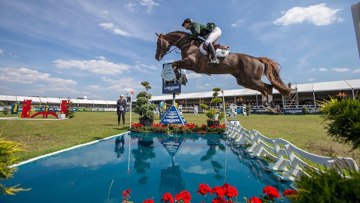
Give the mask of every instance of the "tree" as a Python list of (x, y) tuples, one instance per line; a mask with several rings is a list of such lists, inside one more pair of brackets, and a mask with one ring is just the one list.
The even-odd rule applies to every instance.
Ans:
[(354, 150), (355, 149), (360, 147), (360, 101), (355, 99), (348, 99), (338, 100), (332, 98), (331, 100), (322, 104), (321, 110), (324, 114), (323, 115), (324, 119), (330, 122), (327, 128), (328, 134), (336, 139), (337, 141), (345, 143), (351, 143)]
[(141, 82), (141, 84), (146, 90), (146, 92), (143, 91), (138, 93), (139, 94), (135, 97), (137, 98), (136, 105), (134, 109), (134, 112), (139, 114), (140, 115), (140, 119), (146, 119), (153, 120), (154, 116), (154, 111), (156, 107), (154, 104), (150, 104), (149, 101), (150, 100), (152, 95), (148, 93), (148, 90), (152, 88), (151, 87), (148, 82), (144, 81), (146, 82)]
[[(309, 176), (304, 174), (296, 182), (298, 191), (298, 195), (291, 199), (291, 202), (358, 202), (360, 199), (360, 172), (349, 166), (346, 171), (341, 167), (342, 163), (335, 168), (326, 168), (322, 171), (311, 169), (305, 170)], [(359, 148), (360, 144), (360, 101), (353, 99), (344, 99), (340, 100), (331, 98), (331, 100), (323, 103), (320, 110), (324, 113), (323, 117), (329, 122), (328, 127), (328, 134), (341, 142), (353, 144), (353, 149)]]

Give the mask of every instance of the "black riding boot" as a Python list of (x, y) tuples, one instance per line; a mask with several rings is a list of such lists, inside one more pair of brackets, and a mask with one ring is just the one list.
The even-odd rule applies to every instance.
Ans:
[(213, 64), (219, 64), (219, 60), (217, 59), (215, 50), (212, 44), (213, 43), (209, 43), (208, 45), (208, 49), (210, 53), (211, 57), (211, 59), (210, 63)]

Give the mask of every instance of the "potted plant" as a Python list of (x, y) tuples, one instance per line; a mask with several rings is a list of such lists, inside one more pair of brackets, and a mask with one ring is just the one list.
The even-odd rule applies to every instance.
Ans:
[(223, 100), (217, 96), (220, 94), (218, 93), (222, 90), (219, 88), (214, 88), (213, 91), (213, 97), (211, 101), (210, 102), (210, 108), (208, 105), (204, 104), (202, 104), (200, 105), (202, 109), (206, 110), (206, 112), (205, 113), (208, 118), (207, 120), (207, 124), (209, 127), (212, 126), (217, 126), (219, 125), (221, 120), (224, 118), (224, 114), (222, 111), (218, 110), (215, 108), (211, 108), (211, 106), (215, 106), (216, 107), (220, 102), (221, 104)]
[(154, 111), (156, 107), (154, 104), (150, 104), (149, 101), (150, 100), (152, 95), (148, 93), (148, 90), (152, 88), (151, 87), (148, 82), (144, 81), (146, 82), (141, 82), (141, 85), (147, 90), (145, 91), (139, 92), (137, 96), (136, 95), (137, 100), (136, 101), (136, 105), (134, 109), (134, 112), (139, 114), (140, 115), (139, 119), (139, 123), (145, 126), (152, 126), (153, 122), (154, 115)]

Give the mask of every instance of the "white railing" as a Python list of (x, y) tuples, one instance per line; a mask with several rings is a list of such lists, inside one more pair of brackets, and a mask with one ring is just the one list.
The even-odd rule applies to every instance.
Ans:
[[(246, 147), (245, 152), (249, 153), (252, 158), (264, 158), (274, 160), (274, 163), (269, 163), (265, 170), (277, 172), (275, 173), (281, 180), (288, 181), (293, 181), (302, 174), (306, 174), (306, 168), (311, 168), (318, 170), (320, 170), (314, 166), (319, 165), (330, 168), (334, 168), (337, 170), (341, 170), (341, 168), (348, 168), (359, 171), (358, 165), (352, 158), (342, 157), (328, 157), (316, 155), (305, 151), (297, 147), (288, 141), (281, 138), (277, 139), (273, 139), (266, 137), (257, 131), (255, 130), (247, 130), (237, 122), (228, 122), (227, 125), (226, 136), (232, 146), (242, 146)], [(314, 164), (309, 165), (309, 162)]]

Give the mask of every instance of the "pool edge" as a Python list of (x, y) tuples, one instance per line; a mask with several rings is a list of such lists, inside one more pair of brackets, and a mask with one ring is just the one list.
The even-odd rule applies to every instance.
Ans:
[(22, 165), (27, 164), (40, 159), (44, 158), (61, 153), (78, 148), (83, 147), (85, 146), (94, 144), (102, 141), (110, 139), (114, 137), (119, 136), (121, 135), (130, 133), (130, 131), (127, 131), (122, 133), (114, 135), (100, 139), (89, 142), (82, 144), (77, 145), (67, 148), (53, 152), (43, 155), (32, 158), (21, 162), (10, 166), (9, 168), (14, 168)]

